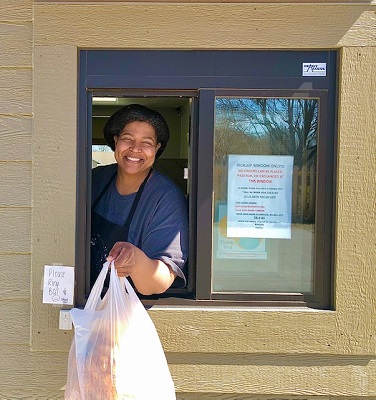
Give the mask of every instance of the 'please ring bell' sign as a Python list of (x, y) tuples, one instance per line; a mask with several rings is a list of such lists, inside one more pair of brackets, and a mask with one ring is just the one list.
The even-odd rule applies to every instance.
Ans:
[(66, 266), (55, 266), (45, 265), (44, 270), (43, 299), (43, 303), (69, 305), (73, 305), (74, 281), (74, 267)]

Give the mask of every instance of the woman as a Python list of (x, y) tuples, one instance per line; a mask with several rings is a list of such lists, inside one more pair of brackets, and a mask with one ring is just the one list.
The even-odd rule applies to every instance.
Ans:
[(188, 226), (187, 209), (184, 195), (169, 179), (151, 168), (154, 162), (164, 151), (170, 136), (168, 126), (161, 114), (142, 105), (132, 104), (124, 107), (112, 115), (104, 127), (104, 138), (114, 152), (116, 164), (95, 168), (92, 172), (92, 228), (91, 251), (91, 270), (92, 284), (96, 278), (107, 256), (107, 261), (114, 261), (119, 276), (129, 276), (140, 293), (148, 295), (166, 292), (177, 276), (185, 280), (182, 269), (187, 258), (188, 250)]

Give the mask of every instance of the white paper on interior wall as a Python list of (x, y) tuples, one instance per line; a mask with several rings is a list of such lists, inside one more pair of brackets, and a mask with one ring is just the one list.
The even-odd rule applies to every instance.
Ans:
[(302, 76), (326, 76), (327, 71), (327, 67), (326, 63), (303, 63), (302, 66)]
[(227, 237), (227, 207), (223, 204), (218, 204), (218, 229), (214, 231), (217, 245), (216, 252), (217, 259), (267, 259), (266, 244), (266, 238), (236, 237)]
[(290, 239), (291, 235), (292, 180), (293, 170), (293, 156), (275, 156), (229, 155), (228, 168), (227, 237), (269, 238)]
[(44, 270), (43, 299), (43, 303), (52, 304), (73, 305), (74, 281), (74, 267), (66, 266), (55, 266), (45, 265)]

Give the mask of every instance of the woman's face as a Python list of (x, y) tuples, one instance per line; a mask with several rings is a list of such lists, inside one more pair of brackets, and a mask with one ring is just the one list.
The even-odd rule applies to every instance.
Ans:
[(156, 154), (161, 144), (157, 142), (157, 137), (154, 129), (148, 122), (134, 121), (127, 124), (120, 133), (118, 137), (114, 136), (115, 144), (115, 158), (122, 172), (126, 174), (144, 176), (145, 174), (154, 163)]

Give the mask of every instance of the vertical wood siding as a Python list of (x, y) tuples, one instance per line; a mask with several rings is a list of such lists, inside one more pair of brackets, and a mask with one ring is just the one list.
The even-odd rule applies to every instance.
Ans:
[[(0, 399), (27, 398), (35, 386), (41, 386), (40, 373), (34, 373), (42, 367), (41, 358), (31, 354), (30, 347), (30, 326), (31, 322), (30, 307), (31, 249), (31, 232), (32, 142), (32, 0), (1, 0), (0, 5), (0, 174), (0, 323), (1, 328), (0, 343)], [(34, 397), (38, 398), (38, 391), (34, 389)], [(47, 382), (47, 374), (43, 374)]]

